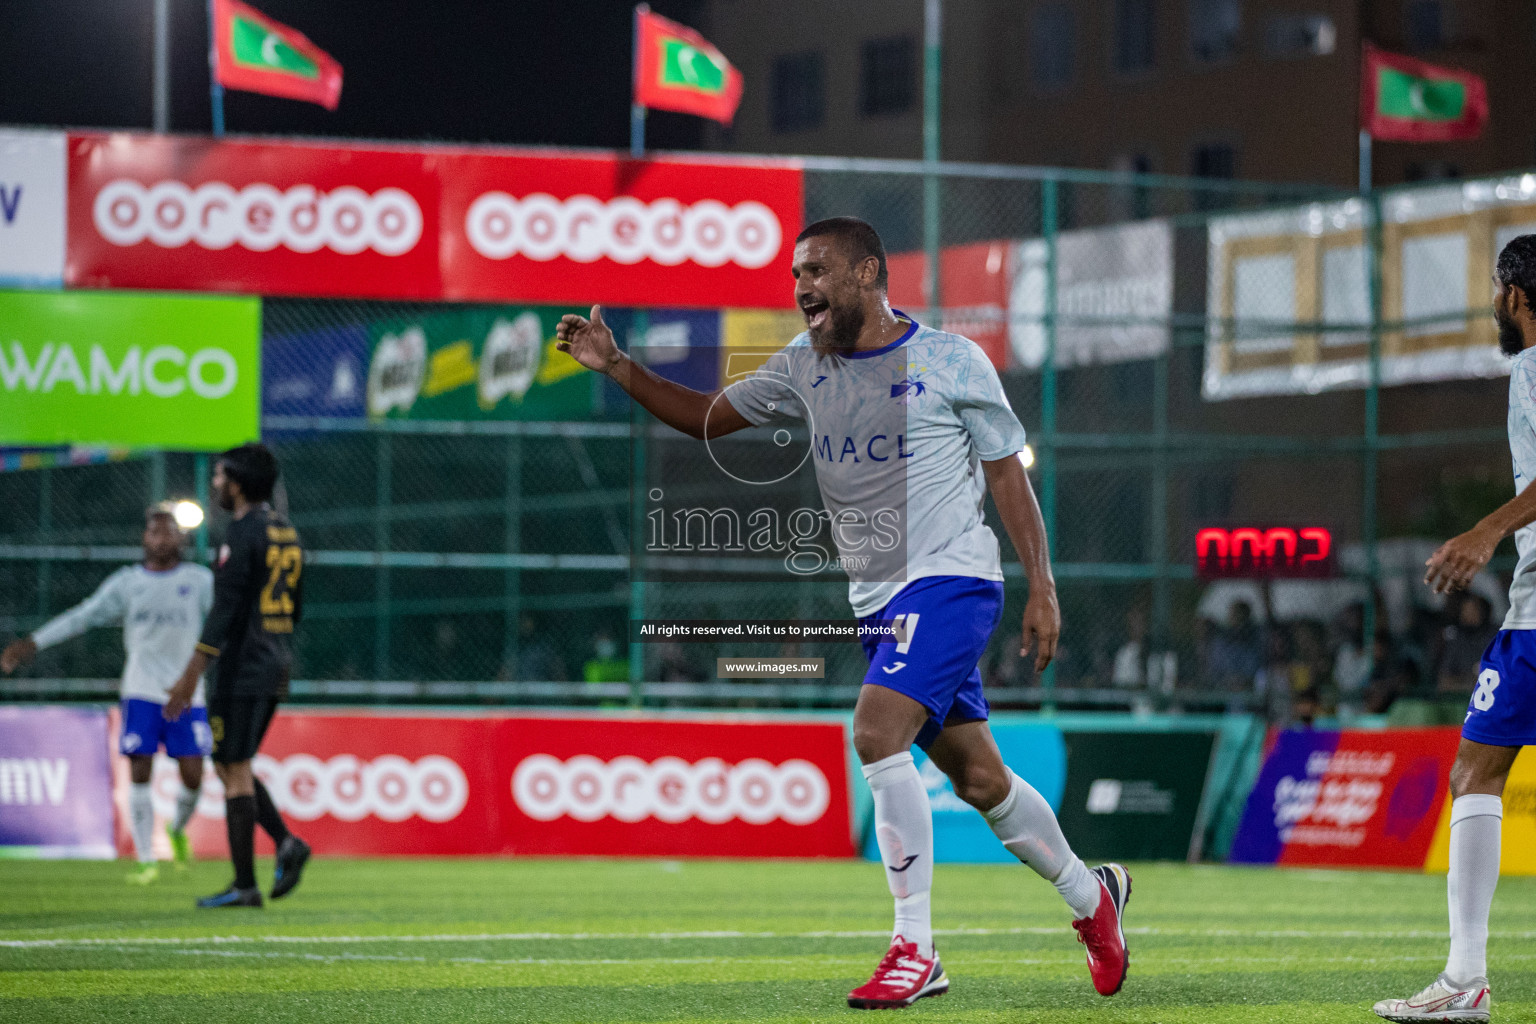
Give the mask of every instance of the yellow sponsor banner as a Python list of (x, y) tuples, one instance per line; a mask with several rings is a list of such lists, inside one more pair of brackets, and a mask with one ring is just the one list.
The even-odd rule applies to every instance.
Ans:
[(796, 336), (805, 330), (804, 317), (797, 311), (769, 310), (724, 310), (722, 317), (722, 338), (724, 357), (721, 362), (721, 386), (759, 369), (771, 355), (784, 347)]
[[(1500, 874), (1505, 875), (1536, 875), (1536, 755), (1522, 753), (1513, 766), (1504, 792)], [(1425, 872), (1442, 873), (1448, 871), (1448, 864), (1451, 800), (1448, 796), (1441, 811), (1439, 823), (1425, 865)]]

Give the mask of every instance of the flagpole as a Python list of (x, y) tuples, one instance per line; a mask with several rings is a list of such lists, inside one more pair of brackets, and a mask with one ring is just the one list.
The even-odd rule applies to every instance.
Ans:
[(1362, 128), (1358, 136), (1359, 192), (1363, 195), (1369, 194), (1373, 186), (1372, 149), (1372, 137), (1368, 129)]
[(630, 119), (630, 156), (637, 159), (643, 156), (645, 146), (646, 108), (636, 101), (639, 92), (641, 59), (640, 46), (640, 28), (642, 15), (649, 12), (649, 6), (643, 3), (635, 6), (633, 14), (632, 45), (632, 99)]
[(224, 102), (224, 88), (219, 80), (217, 50), (217, 34), (218, 28), (214, 0), (208, 0), (210, 88), (210, 95), (212, 114), (212, 133), (215, 138), (221, 138), (225, 131)]
[(154, 63), (153, 86), (153, 123), (155, 132), (163, 134), (169, 131), (170, 88), (169, 79), (169, 25), (170, 19), (169, 0), (154, 0)]

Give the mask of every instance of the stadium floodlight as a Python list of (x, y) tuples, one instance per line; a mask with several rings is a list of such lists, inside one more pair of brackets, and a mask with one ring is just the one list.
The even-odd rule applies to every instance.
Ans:
[(184, 531), (192, 531), (201, 526), (205, 518), (204, 510), (197, 502), (187, 499), (181, 499), (174, 504), (173, 513), (177, 525)]
[(1027, 470), (1033, 467), (1036, 461), (1035, 454), (1031, 445), (1026, 444), (1019, 453), (1019, 457), (1022, 463), (1023, 467)]

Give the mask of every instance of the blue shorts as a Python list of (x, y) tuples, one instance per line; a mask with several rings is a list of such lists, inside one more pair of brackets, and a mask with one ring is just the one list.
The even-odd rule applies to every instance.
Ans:
[(1462, 732), (1464, 738), (1483, 744), (1506, 747), (1536, 745), (1536, 629), (1499, 630), (1484, 652), (1475, 689), (1470, 700)]
[(122, 722), (121, 753), (130, 756), (153, 756), (162, 745), (170, 757), (200, 757), (210, 755), (212, 748), (212, 735), (205, 707), (189, 707), (174, 721), (165, 721), (161, 703), (135, 698), (128, 698), (121, 701)]
[(922, 577), (908, 584), (881, 610), (860, 620), (861, 625), (904, 617), (906, 643), (867, 635), (862, 642), (871, 666), (863, 682), (894, 690), (924, 705), (930, 716), (915, 742), (926, 751), (945, 725), (987, 720), (989, 712), (978, 664), (1001, 614), (1004, 588), (1000, 582), (961, 576)]

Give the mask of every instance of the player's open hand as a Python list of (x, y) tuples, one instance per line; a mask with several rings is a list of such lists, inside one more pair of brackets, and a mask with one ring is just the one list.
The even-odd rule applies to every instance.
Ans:
[(576, 314), (568, 314), (562, 317), (556, 329), (557, 349), (569, 354), (584, 367), (602, 373), (609, 373), (622, 359), (612, 331), (603, 320), (600, 305), (593, 305), (589, 319)]
[(166, 721), (176, 721), (189, 706), (196, 687), (196, 676), (192, 677), (189, 683), (188, 677), (184, 674), (168, 693), (161, 713)]
[(28, 662), (34, 657), (37, 651), (37, 645), (31, 637), (22, 637), (10, 643), (0, 654), (0, 671), (9, 674)]
[(1031, 648), (1035, 648), (1035, 670), (1042, 673), (1054, 658), (1061, 628), (1061, 620), (1058, 600), (1054, 588), (1032, 588), (1023, 614), (1021, 656), (1028, 656)]
[(1486, 528), (1479, 526), (1444, 543), (1426, 562), (1427, 570), (1423, 581), (1437, 594), (1465, 589), (1474, 577), (1490, 560), (1501, 538)]

